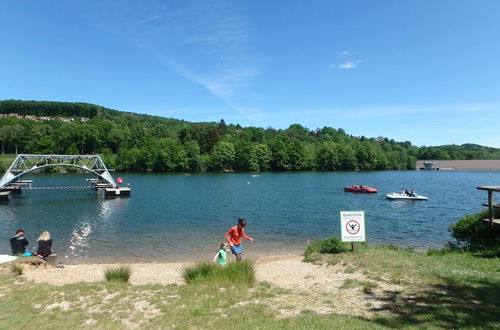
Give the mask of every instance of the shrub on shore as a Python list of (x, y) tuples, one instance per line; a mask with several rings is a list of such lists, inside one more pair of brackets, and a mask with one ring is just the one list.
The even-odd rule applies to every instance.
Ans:
[[(458, 222), (448, 227), (452, 236), (457, 241), (448, 243), (448, 248), (454, 250), (460, 249), (474, 252), (487, 250), (491, 251), (495, 251), (496, 255), (500, 253), (500, 231), (491, 228), (483, 223), (482, 219), (488, 218), (488, 210), (477, 214), (464, 216), (458, 220)], [(495, 217), (500, 216), (500, 212), (496, 212)]]
[(230, 263), (225, 266), (221, 266), (213, 263), (199, 263), (192, 266), (186, 267), (183, 270), (183, 278), (188, 284), (199, 283), (211, 283), (223, 286), (228, 285), (241, 284), (250, 286), (254, 284), (255, 278), (254, 261), (246, 259), (239, 262)]
[(336, 237), (332, 237), (324, 240), (317, 241), (307, 247), (304, 254), (305, 258), (305, 261), (310, 261), (314, 260), (314, 257), (323, 254), (336, 254), (344, 252), (348, 250), (345, 244), (340, 239)]
[(128, 282), (132, 272), (132, 270), (130, 266), (118, 266), (120, 267), (112, 268), (107, 268), (105, 271), (105, 277), (107, 281), (109, 281)]

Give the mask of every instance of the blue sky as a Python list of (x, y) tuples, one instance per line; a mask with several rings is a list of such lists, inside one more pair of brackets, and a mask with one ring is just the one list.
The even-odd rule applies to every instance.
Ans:
[(286, 128), (294, 122), (311, 129), (326, 126), (343, 129), (350, 134), (371, 137), (383, 136), (421, 146), (473, 143), (500, 148), (500, 0), (426, 0), (281, 1), (276, 0), (222, 1), (38, 1), (2, 0), (0, 10), (0, 99), (43, 100), (93, 103), (114, 109), (194, 121), (220, 121), (247, 126)]

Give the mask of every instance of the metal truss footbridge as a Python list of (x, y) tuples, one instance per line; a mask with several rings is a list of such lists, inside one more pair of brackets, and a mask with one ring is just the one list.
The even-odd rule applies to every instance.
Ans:
[(99, 181), (108, 184), (116, 189), (117, 185), (99, 155), (47, 155), (19, 154), (0, 180), (0, 189), (5, 188), (20, 180), (21, 177), (29, 173), (48, 167), (56, 167), (60, 166), (77, 168), (95, 175)]

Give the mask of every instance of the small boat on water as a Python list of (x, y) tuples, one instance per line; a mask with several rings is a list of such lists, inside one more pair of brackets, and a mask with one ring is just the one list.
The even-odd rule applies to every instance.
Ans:
[(416, 193), (411, 194), (407, 194), (403, 192), (399, 193), (394, 192), (385, 195), (387, 199), (392, 200), (426, 200), (429, 198), (428, 197), (416, 194)]
[(347, 192), (366, 193), (377, 193), (378, 191), (376, 188), (370, 187), (365, 186), (361, 184), (355, 184), (355, 185), (348, 187), (344, 187), (344, 191)]

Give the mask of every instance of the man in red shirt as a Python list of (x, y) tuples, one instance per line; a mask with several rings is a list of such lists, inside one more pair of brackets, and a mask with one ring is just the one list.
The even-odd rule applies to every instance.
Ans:
[(231, 227), (225, 236), (230, 246), (232, 252), (236, 257), (236, 261), (240, 261), (242, 252), (241, 241), (242, 237), (253, 242), (253, 238), (249, 237), (244, 233), (244, 229), (246, 225), (246, 220), (239, 217), (238, 221), (238, 225)]

